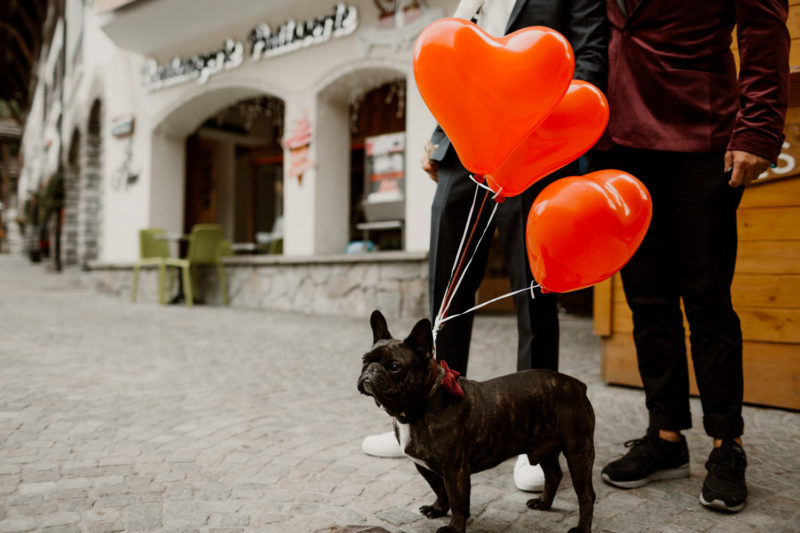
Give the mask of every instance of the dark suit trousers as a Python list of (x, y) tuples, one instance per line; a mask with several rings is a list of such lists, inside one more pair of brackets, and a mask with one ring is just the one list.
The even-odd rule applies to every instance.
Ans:
[[(475, 192), (476, 185), (452, 151), (439, 167), (439, 180), (432, 207), (431, 237), (429, 271), (429, 288), (431, 316), (435, 317), (445, 293)], [(533, 278), (528, 264), (525, 242), (525, 230), (527, 218), (533, 200), (540, 190), (555, 178), (548, 178), (537, 183), (521, 195), (507, 199), (501, 204), (462, 282), (452, 300), (447, 316), (452, 316), (472, 307), (475, 302), (475, 294), (485, 274), (491, 240), (497, 227), (509, 275), (511, 291), (530, 287)], [(557, 295), (543, 294), (536, 288), (534, 300), (527, 291), (513, 296), (517, 314), (518, 338), (517, 370), (536, 368), (558, 369), (559, 328), (557, 313)], [(474, 312), (445, 323), (437, 338), (437, 356), (451, 367), (464, 375), (467, 370)], [(495, 202), (490, 192), (472, 241), (473, 250), (485, 226)], [(473, 216), (477, 216), (481, 201), (487, 191), (480, 189)], [(472, 250), (468, 250), (466, 258), (472, 257)]]
[(736, 211), (744, 188), (731, 189), (723, 172), (723, 153), (679, 153), (614, 147), (607, 155), (603, 166), (624, 170), (639, 178), (647, 187), (653, 199), (653, 220), (644, 241), (631, 260), (621, 271), (625, 295), (633, 314), (634, 336), (640, 373), (644, 384), (651, 427), (673, 430), (691, 428), (689, 384), (685, 334), (680, 304), (682, 299), (690, 331), (691, 354), (701, 399), (704, 429), (713, 438), (732, 438), (743, 434), (743, 423), (741, 415), (743, 388), (741, 326), (731, 302), (730, 288), (734, 271), (737, 247)]

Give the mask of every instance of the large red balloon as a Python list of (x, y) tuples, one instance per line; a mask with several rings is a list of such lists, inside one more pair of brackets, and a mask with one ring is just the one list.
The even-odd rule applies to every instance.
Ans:
[(618, 170), (602, 170), (582, 176), (562, 178), (549, 185), (540, 193), (532, 206), (528, 219), (526, 236), (528, 257), (533, 276), (542, 288), (552, 292), (567, 292), (587, 287), (608, 278), (624, 266), (642, 242), (651, 220), (652, 206), (650, 195), (645, 186), (633, 176)]
[(574, 71), (574, 55), (569, 43), (559, 32), (543, 27), (529, 27), (500, 38), (493, 37), (471, 22), (453, 18), (437, 20), (425, 28), (416, 41), (413, 55), (414, 73), (417, 85), (426, 104), (450, 139), (464, 166), (473, 173), (486, 174), (499, 168), (512, 152), (559, 102), (567, 90)]
[(518, 195), (538, 180), (578, 158), (592, 147), (601, 136), (608, 122), (609, 110), (607, 101), (602, 92), (593, 85), (585, 81), (573, 80), (567, 92), (551, 113), (545, 119), (511, 155), (499, 169), (486, 176), (488, 185), (495, 191), (507, 197)]

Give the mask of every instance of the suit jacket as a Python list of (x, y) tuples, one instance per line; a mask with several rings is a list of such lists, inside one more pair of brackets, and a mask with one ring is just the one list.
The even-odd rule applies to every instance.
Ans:
[[(789, 36), (786, 25), (788, 11), (787, 0), (641, 0), (629, 14), (624, 0), (606, 0), (610, 25), (608, 97), (611, 114), (608, 131), (613, 141), (624, 146), (672, 151), (705, 152), (733, 149), (747, 151), (774, 161), (781, 149), (783, 124), (788, 100)], [(741, 66), (737, 84), (736, 68), (730, 47), (734, 25), (737, 29)]]
[[(506, 29), (506, 34), (531, 26), (545, 26), (560, 32), (572, 45), (575, 58), (575, 67), (574, 78), (590, 82), (601, 89), (605, 88), (608, 32), (603, 0), (517, 0), (512, 10)], [(449, 153), (454, 154), (451, 144), (441, 127), (437, 125), (430, 142), (438, 146), (431, 157), (433, 161), (442, 162)]]

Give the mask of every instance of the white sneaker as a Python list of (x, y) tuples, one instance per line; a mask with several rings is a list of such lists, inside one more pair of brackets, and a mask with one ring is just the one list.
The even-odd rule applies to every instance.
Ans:
[(362, 450), (365, 454), (378, 457), (391, 458), (403, 457), (404, 456), (394, 432), (389, 432), (366, 436), (362, 443)]
[(541, 492), (544, 487), (544, 474), (540, 465), (530, 465), (527, 455), (519, 455), (514, 468), (514, 478), (515, 486), (520, 490), (528, 492)]

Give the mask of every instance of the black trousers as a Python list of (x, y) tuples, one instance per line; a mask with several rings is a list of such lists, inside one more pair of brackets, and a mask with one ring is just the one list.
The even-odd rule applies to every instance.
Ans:
[[(429, 293), (432, 319), (436, 315), (446, 290), (475, 192), (476, 184), (469, 178), (469, 174), (452, 152), (440, 163), (439, 180), (432, 207), (431, 237), (429, 271)], [(533, 201), (540, 190), (556, 178), (552, 176), (536, 183), (521, 195), (507, 199), (501, 204), (461, 284), (453, 297), (447, 316), (455, 315), (472, 307), (475, 301), (475, 294), (485, 274), (492, 236), (497, 227), (509, 275), (511, 291), (529, 287), (533, 280), (528, 263), (525, 241), (525, 231), (528, 214)], [(513, 297), (517, 314), (518, 340), (517, 369), (544, 368), (556, 370), (558, 366), (559, 332), (556, 294), (543, 294), (535, 288), (535, 298), (531, 299), (530, 292), (519, 293)], [(445, 323), (437, 338), (437, 356), (463, 375), (467, 370), (473, 320), (473, 312)], [(477, 227), (471, 249), (466, 252), (468, 261), (495, 204), (490, 193)], [(477, 216), (480, 204), (487, 190), (480, 189), (473, 217)], [(572, 165), (558, 174), (576, 173), (577, 165)], [(469, 220), (470, 229), (475, 220)]]
[(736, 213), (744, 188), (731, 188), (723, 171), (724, 153), (677, 153), (616, 147), (604, 155), (603, 167), (623, 170), (637, 177), (650, 191), (653, 202), (653, 219), (642, 245), (621, 272), (625, 295), (633, 314), (634, 333), (639, 369), (644, 385), (651, 427), (670, 430), (691, 428), (688, 369), (684, 328), (680, 304), (682, 299), (690, 331), (691, 354), (704, 415), (703, 422), (706, 433), (715, 438), (732, 438), (743, 434), (742, 405), (743, 387), (741, 326), (732, 305), (730, 292), (737, 252)]

